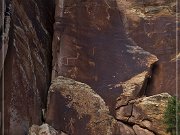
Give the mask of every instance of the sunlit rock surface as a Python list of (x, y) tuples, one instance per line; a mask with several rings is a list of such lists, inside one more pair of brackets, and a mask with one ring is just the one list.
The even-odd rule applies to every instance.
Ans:
[[(167, 105), (168, 100), (171, 96), (167, 93), (160, 93), (162, 94), (155, 95), (148, 97), (137, 98), (137, 99), (129, 101), (127, 105), (121, 106), (116, 110), (116, 117), (117, 119), (125, 122), (130, 124), (137, 125), (141, 126), (142, 127), (134, 126), (133, 127), (133, 128), (136, 134), (142, 135), (145, 134), (152, 135), (156, 134), (163, 135), (167, 135), (166, 131), (166, 127), (163, 122), (163, 116), (165, 109)], [(151, 131), (152, 133), (149, 132)], [(141, 130), (142, 128), (142, 132)]]
[(64, 135), (57, 132), (57, 131), (47, 124), (44, 124), (40, 126), (36, 125), (32, 125), (29, 130), (29, 135)]

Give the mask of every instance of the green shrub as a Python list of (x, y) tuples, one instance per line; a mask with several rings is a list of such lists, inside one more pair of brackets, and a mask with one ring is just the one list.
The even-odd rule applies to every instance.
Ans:
[[(170, 133), (172, 135), (176, 135), (176, 122), (178, 122), (178, 131), (180, 135), (180, 103), (179, 99), (177, 102), (176, 97), (171, 97), (168, 102), (167, 107), (164, 113), (164, 123), (166, 124), (167, 128), (167, 133)], [(176, 112), (176, 103), (178, 108)], [(176, 116), (177, 114), (177, 118), (176, 120)]]

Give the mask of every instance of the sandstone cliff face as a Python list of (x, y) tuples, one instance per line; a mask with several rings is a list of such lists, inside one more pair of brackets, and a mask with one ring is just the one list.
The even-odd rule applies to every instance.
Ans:
[(116, 1), (106, 1), (102, 0), (98, 1), (89, 1), (89, 0), (80, 2), (73, 0), (69, 2), (65, 1), (57, 0), (56, 3), (57, 4), (56, 8), (54, 29), (53, 48), (53, 64), (52, 79), (60, 75), (67, 77), (72, 78), (78, 81), (83, 82), (91, 86), (96, 92), (102, 96), (108, 106), (112, 108), (110, 110), (113, 114), (113, 108), (115, 104), (115, 99), (122, 93), (122, 89), (114, 87), (118, 83), (125, 81), (134, 76), (145, 71), (150, 71), (151, 64), (158, 60), (156, 57), (148, 52), (145, 51), (140, 47), (126, 34), (126, 30), (123, 22), (123, 18), (122, 14), (118, 9)]
[[(4, 41), (0, 43), (0, 56), (4, 48), (4, 57), (0, 57), (0, 72), (4, 66), (5, 106), (5, 134), (10, 135), (25, 135), (23, 134), (41, 135), (45, 134), (52, 135), (125, 135), (168, 135), (165, 132), (165, 126), (162, 122), (162, 115), (168, 99), (171, 95), (175, 95), (175, 78), (176, 74), (175, 65), (180, 56), (176, 56), (175, 33), (175, 2), (164, 0), (137, 0), (133, 1), (119, 0), (57, 0), (53, 1), (47, 0), (29, 0), (25, 1), (19, 0), (6, 0), (4, 12), (5, 17), (0, 17), (5, 22), (3, 31), (1, 23), (0, 26), (4, 33)], [(49, 123), (41, 125), (44, 122)]]
[[(10, 1), (5, 1), (6, 7), (8, 7), (11, 3), (11, 8), (8, 12), (6, 9), (5, 15), (9, 13), (10, 24), (8, 24), (9, 33), (4, 32), (9, 40), (2, 45), (8, 45), (8, 50), (7, 54), (5, 58), (4, 69), (4, 80), (5, 102), (4, 119), (5, 117), (5, 134), (14, 135), (20, 135), (27, 134), (29, 127), (33, 124), (42, 124), (41, 115), (41, 111), (46, 105), (46, 97), (49, 86), (50, 81), (51, 65), (51, 50), (52, 34), (53, 12), (53, 1), (42, 1), (30, 0), (26, 1), (18, 0), (12, 0)], [(7, 19), (6, 17), (3, 19)]]
[[(137, 0), (135, 1), (117, 0), (118, 5), (119, 9), (123, 12), (124, 16), (124, 22), (126, 27), (126, 31), (129, 36), (141, 47), (145, 50), (157, 56), (159, 60), (153, 67), (153, 76), (148, 89), (147, 87), (148, 95), (158, 94), (162, 92), (168, 92), (172, 95), (175, 95), (176, 91), (176, 73), (175, 75), (176, 67), (175, 69), (176, 64), (175, 60), (176, 56), (176, 0), (167, 1), (169, 0), (152, 0), (148, 1), (144, 0), (143, 1)], [(179, 85), (180, 88), (180, 84)]]

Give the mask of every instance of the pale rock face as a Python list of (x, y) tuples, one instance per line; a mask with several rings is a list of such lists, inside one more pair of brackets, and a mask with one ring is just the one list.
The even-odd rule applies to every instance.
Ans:
[[(120, 107), (121, 108), (117, 109), (116, 118), (123, 121), (131, 123), (137, 124), (143, 128), (148, 129), (148, 130), (161, 135), (167, 135), (166, 131), (166, 127), (163, 122), (163, 116), (168, 100), (171, 96), (167, 93), (163, 93), (155, 95), (148, 97), (146, 97), (138, 98), (129, 102), (128, 105)], [(133, 127), (136, 133), (138, 131), (140, 135), (146, 131), (139, 132), (138, 129), (139, 127), (135, 126), (137, 127)], [(132, 113), (129, 113), (130, 112)]]
[(29, 135), (68, 135), (66, 134), (65, 133), (56, 131), (56, 130), (47, 124), (44, 124), (40, 126), (36, 125), (32, 125), (29, 130)]

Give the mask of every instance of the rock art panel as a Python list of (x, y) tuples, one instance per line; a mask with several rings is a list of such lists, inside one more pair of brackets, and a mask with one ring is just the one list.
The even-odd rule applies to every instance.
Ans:
[(122, 93), (122, 88), (115, 88), (114, 85), (118, 84), (127, 80), (138, 74), (139, 74), (145, 71), (150, 71), (150, 67), (157, 59), (155, 56), (144, 50), (140, 47), (127, 35), (125, 27), (123, 21), (123, 15), (119, 9), (118, 9), (116, 1), (106, 1), (102, 0), (98, 1), (93, 0), (81, 1), (64, 1), (56, 0), (56, 8), (54, 29), (53, 46), (53, 64), (52, 79), (53, 79), (60, 75), (66, 77), (74, 79), (78, 81), (83, 82), (91, 86), (97, 93), (101, 95), (110, 108), (111, 113), (113, 113), (115, 103), (115, 99)]
[(104, 101), (100, 96), (91, 89), (91, 87), (83, 83), (67, 78), (60, 76), (54, 80), (52, 81), (52, 85), (50, 87), (48, 98), (48, 105), (46, 117), (46, 122), (51, 125), (56, 129), (59, 131), (63, 131), (69, 134), (76, 135), (107, 135), (120, 134), (120, 130), (116, 120), (111, 116), (109, 110)]

